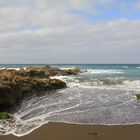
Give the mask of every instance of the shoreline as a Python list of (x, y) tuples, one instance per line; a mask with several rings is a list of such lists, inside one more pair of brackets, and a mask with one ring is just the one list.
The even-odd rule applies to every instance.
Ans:
[(13, 134), (5, 135), (0, 136), (0, 139), (5, 140), (32, 140), (30, 139), (36, 140), (40, 139), (43, 140), (47, 140), (45, 139), (52, 140), (78, 140), (76, 139), (85, 140), (113, 140), (130, 140), (134, 139), (135, 140), (139, 140), (140, 138), (140, 134), (139, 132), (140, 128), (140, 124), (126, 125), (91, 125), (75, 124), (50, 122), (47, 124), (45, 124), (40, 127), (36, 129), (32, 132), (27, 135), (20, 137), (14, 136)]
[[(5, 140), (32, 140), (30, 139), (37, 140), (39, 139), (44, 140), (72, 140), (100, 140), (140, 140), (140, 136), (139, 132), (140, 128), (140, 124), (110, 124), (104, 125), (74, 123), (64, 122), (49, 122), (49, 123), (36, 127), (36, 129), (32, 130), (27, 133), (23, 135), (18, 135), (16, 136), (12, 134), (0, 136), (0, 139)], [(62, 89), (68, 87), (66, 86), (67, 82), (62, 79), (51, 79), (51, 76), (65, 76), (76, 75), (82, 71), (78, 68), (71, 70), (63, 70), (55, 68), (48, 66), (38, 68), (40, 67), (28, 67), (25, 69), (19, 71), (11, 70), (1, 70), (2, 75), (1, 79), (5, 79), (2, 84), (1, 90), (4, 96), (7, 94), (7, 90), (9, 85), (11, 90), (9, 95), (13, 96), (14, 93), (22, 93), (28, 95), (30, 90), (32, 91), (36, 91), (36, 96), (41, 96), (38, 91), (51, 91), (55, 88), (56, 89)], [(99, 77), (99, 81), (104, 83), (102, 84), (106, 86), (119, 84), (123, 85), (121, 80), (121, 82), (117, 80), (113, 81), (109, 79), (104, 78), (100, 79)], [(99, 95), (97, 99), (101, 98), (103, 103), (105, 95), (112, 97), (108, 92), (103, 92), (103, 96)], [(130, 97), (126, 94), (128, 96), (122, 96), (127, 98), (126, 102), (127, 102), (130, 101), (129, 98), (133, 101), (133, 94), (130, 93)], [(123, 121), (123, 114), (120, 118), (122, 122), (127, 122), (129, 115), (128, 111), (128, 118), (126, 115)], [(104, 115), (99, 112), (98, 116), (96, 117), (97, 113), (95, 113), (91, 119), (97, 118)], [(90, 97), (90, 91), (88, 91), (86, 95), (88, 97), (89, 94), (89, 102), (91, 98), (97, 95)], [(138, 116), (140, 115), (136, 113), (140, 111), (135, 110), (133, 116)], [(116, 114), (112, 117), (113, 121), (120, 114)], [(70, 94), (70, 98), (69, 103), (72, 99), (76, 97)], [(107, 120), (112, 118), (107, 116), (103, 119), (108, 122)], [(84, 98), (85, 92), (83, 89), (84, 92), (81, 92), (81, 97)], [(101, 74), (99, 69), (95, 74)], [(90, 111), (94, 111), (94, 104)], [(18, 100), (18, 95), (15, 101), (15, 104)], [(47, 77), (46, 78), (45, 84), (43, 77)], [(12, 87), (11, 84), (11, 79), (15, 79), (12, 82)], [(80, 103), (78, 99), (78, 104), (76, 101), (76, 106)], [(8, 81), (8, 85), (3, 84)], [(15, 92), (14, 88), (20, 92)], [(118, 97), (122, 93), (119, 91)], [(89, 118), (85, 114), (85, 119)], [(62, 96), (62, 102), (65, 98)], [(121, 101), (123, 105), (125, 101)], [(112, 74), (117, 74), (115, 73), (111, 71)], [(112, 104), (116, 106), (115, 102)], [(60, 119), (62, 114), (60, 112)], [(121, 111), (125, 114), (124, 110)], [(121, 97), (116, 99), (122, 99)], [(108, 111), (105, 115), (108, 115)], [(79, 119), (83, 119), (80, 116)], [(4, 103), (7, 105), (7, 102)], [(116, 111), (115, 109), (113, 108), (114, 111)], [(110, 73), (110, 71), (106, 73)], [(16, 88), (18, 85), (18, 89)], [(10, 100), (8, 100), (11, 104)], [(93, 100), (91, 103), (95, 101)], [(121, 105), (120, 101), (119, 105)], [(45, 108), (43, 105), (43, 109)], [(15, 82), (17, 85), (16, 87)], [(104, 72), (101, 73), (104, 74)], [(75, 80), (74, 81), (76, 84)], [(77, 102), (77, 97), (76, 100)], [(69, 105), (67, 108), (68, 109)], [(25, 117), (26, 119), (26, 114)]]

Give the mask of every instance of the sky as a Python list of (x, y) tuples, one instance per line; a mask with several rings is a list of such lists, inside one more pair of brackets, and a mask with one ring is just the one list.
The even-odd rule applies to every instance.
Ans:
[(104, 63), (140, 63), (140, 0), (0, 0), (0, 63), (3, 64), (21, 64), (34, 63), (38, 64), (40, 63), (44, 64), (83, 63), (97, 64)]

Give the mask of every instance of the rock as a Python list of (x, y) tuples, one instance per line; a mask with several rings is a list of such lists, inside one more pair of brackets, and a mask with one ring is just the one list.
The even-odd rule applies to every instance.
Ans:
[(140, 94), (135, 94), (136, 97), (139, 102), (140, 100)]
[(10, 119), (10, 115), (6, 112), (0, 112), (0, 119)]
[(38, 77), (41, 78), (46, 77), (45, 74), (45, 72), (44, 71), (40, 71), (32, 70), (28, 72), (28, 76), (34, 77)]
[(0, 111), (3, 111), (8, 108), (13, 106), (14, 104), (15, 106), (16, 101), (17, 101), (21, 94), (20, 92), (20, 88), (18, 84), (8, 83), (10, 84), (4, 85), (0, 85)]
[(60, 80), (56, 79), (51, 79), (49, 82), (50, 87), (51, 85), (50, 89), (61, 89), (66, 87), (66, 83)]
[(55, 90), (63, 88), (67, 87), (66, 86), (66, 85), (63, 81), (56, 79), (48, 79), (50, 78), (43, 79), (30, 76), (29, 75), (27, 76), (20, 75), (20, 74), (14, 71), (8, 71), (4, 70), (6, 71), (1, 71), (0, 78), (0, 111), (6, 111), (10, 109), (12, 107), (19, 104), (24, 98), (32, 96), (37, 94), (38, 95), (42, 93), (43, 92), (47, 93), (47, 92), (51, 90)]
[(80, 68), (76, 67), (75, 68), (68, 70), (67, 71), (68, 74), (71, 75), (76, 75), (80, 73), (81, 73), (81, 72)]
[(66, 87), (66, 83), (63, 82), (63, 81), (56, 79), (50, 79), (49, 76), (64, 75), (68, 76), (69, 75), (75, 75), (81, 72), (79, 68), (76, 68), (68, 70), (63, 70), (56, 68), (48, 66), (44, 66), (46, 67), (29, 67), (25, 69), (22, 69), (18, 71), (14, 70), (0, 70), (0, 111), (8, 111), (13, 107), (17, 105), (25, 98), (32, 96), (38, 95), (42, 95), (42, 93), (46, 93), (49, 91), (54, 90), (61, 89)]
[(44, 66), (46, 67), (29, 67), (24, 70), (18, 72), (21, 73), (23, 75), (35, 77), (45, 78), (46, 77), (48, 78), (50, 76), (58, 76), (62, 75), (62, 76), (77, 75), (77, 74), (82, 72), (81, 71), (80, 69), (76, 67), (77, 68), (67, 70), (63, 70), (49, 66)]

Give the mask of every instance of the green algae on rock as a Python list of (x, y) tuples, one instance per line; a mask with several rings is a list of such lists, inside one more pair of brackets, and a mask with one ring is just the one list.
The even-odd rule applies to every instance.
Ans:
[(10, 115), (6, 112), (0, 112), (0, 119), (9, 119), (10, 117)]
[(140, 94), (135, 94), (135, 95), (138, 101), (139, 99), (140, 101)]

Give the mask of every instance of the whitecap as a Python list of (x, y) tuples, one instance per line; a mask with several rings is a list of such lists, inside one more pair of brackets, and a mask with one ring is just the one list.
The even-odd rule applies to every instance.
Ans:
[(89, 69), (84, 72), (87, 74), (121, 74), (125, 72), (121, 70), (103, 70), (99, 69), (97, 70)]
[(62, 67), (58, 69), (64, 70), (68, 70), (76, 68), (74, 67)]
[(6, 70), (4, 69), (9, 70), (14, 70), (18, 71), (22, 68), (6, 68), (2, 67), (4, 68), (0, 68), (0, 70)]
[(138, 69), (140, 69), (140, 67), (135, 67)]

